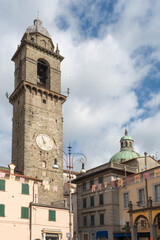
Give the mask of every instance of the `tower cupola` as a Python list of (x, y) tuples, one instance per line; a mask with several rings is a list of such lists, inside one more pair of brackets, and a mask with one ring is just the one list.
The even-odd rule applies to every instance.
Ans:
[(29, 26), (26, 31), (26, 33), (30, 33), (28, 34), (33, 33), (34, 33), (38, 32), (44, 35), (45, 36), (46, 36), (50, 38), (51, 38), (49, 32), (48, 33), (47, 29), (42, 26), (42, 21), (38, 18), (33, 21), (33, 25)]

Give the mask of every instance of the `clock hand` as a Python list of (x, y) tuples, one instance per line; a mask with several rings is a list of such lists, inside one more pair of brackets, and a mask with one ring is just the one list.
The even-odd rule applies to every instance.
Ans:
[(43, 144), (45, 144), (46, 143), (43, 137), (42, 136)]

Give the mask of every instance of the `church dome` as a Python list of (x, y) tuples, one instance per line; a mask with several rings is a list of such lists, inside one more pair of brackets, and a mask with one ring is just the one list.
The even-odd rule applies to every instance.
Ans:
[(140, 157), (140, 155), (134, 151), (128, 150), (123, 150), (125, 151), (121, 151), (117, 153), (113, 156), (112, 157), (110, 160), (110, 162), (122, 163), (121, 162), (122, 160), (126, 161), (132, 159)]
[(26, 31), (26, 33), (33, 33), (38, 32), (50, 38), (50, 35), (46, 29), (46, 27), (45, 29), (42, 25), (42, 21), (38, 18), (36, 19), (35, 19), (33, 23), (35, 24), (30, 26), (29, 26)]
[(136, 152), (134, 150), (133, 146), (134, 140), (128, 135), (128, 131), (126, 130), (125, 129), (125, 134), (120, 140), (120, 152), (119, 152), (112, 156), (112, 159), (111, 157), (110, 162), (112, 162), (121, 163), (123, 159), (123, 161), (128, 161), (128, 160), (140, 157), (140, 155)]

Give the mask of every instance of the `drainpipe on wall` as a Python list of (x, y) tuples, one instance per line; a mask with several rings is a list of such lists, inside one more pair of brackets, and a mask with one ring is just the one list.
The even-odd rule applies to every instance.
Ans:
[[(145, 180), (145, 184), (146, 198), (146, 202), (148, 208), (148, 183), (146, 178)], [(145, 158), (145, 170), (147, 170), (147, 152), (144, 152)]]
[(33, 193), (32, 194), (33, 198), (32, 202), (29, 203), (29, 212), (30, 210), (29, 218), (29, 222), (30, 236), (30, 240), (32, 240), (32, 203), (34, 203), (34, 194), (35, 196), (34, 191), (34, 182), (33, 185)]

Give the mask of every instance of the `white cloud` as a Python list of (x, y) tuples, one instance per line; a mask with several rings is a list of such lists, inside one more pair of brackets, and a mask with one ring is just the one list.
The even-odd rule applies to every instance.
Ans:
[[(33, 20), (36, 16), (37, 8), (38, 7), (43, 24), (51, 34), (54, 44), (59, 43), (61, 53), (65, 58), (62, 64), (62, 93), (64, 93), (69, 86), (71, 93), (64, 107), (64, 148), (68, 145), (69, 140), (76, 145), (73, 150), (82, 152), (88, 157), (87, 167), (89, 168), (108, 161), (111, 156), (119, 150), (119, 140), (124, 131), (123, 127), (125, 123), (131, 124), (129, 133), (134, 137), (136, 150), (142, 153), (146, 150), (152, 155), (159, 147), (159, 137), (158, 122), (160, 115), (158, 114), (141, 121), (141, 116), (144, 111), (144, 108), (139, 109), (137, 96), (135, 90), (141, 86), (141, 82), (151, 69), (152, 65), (151, 61), (148, 62), (146, 58), (136, 55), (134, 59), (131, 57), (134, 50), (140, 48), (142, 45), (154, 47), (156, 51), (149, 56), (150, 59), (159, 59), (160, 44), (159, 43), (160, 34), (159, 27), (160, 17), (159, 15), (160, 5), (159, 1), (145, 1), (137, 0), (133, 1), (119, 0), (114, 14), (119, 14), (119, 20), (110, 25), (105, 22), (100, 28), (99, 38), (95, 39), (86, 38), (79, 33), (79, 28), (80, 20), (68, 9), (72, 1), (48, 1), (41, 0), (22, 2), (18, 1), (13, 4), (12, 1), (8, 1), (11, 7), (7, 18), (5, 10), (7, 7), (4, 1), (1, 9), (0, 22), (2, 32), (0, 42), (0, 52), (2, 61), (0, 66), (1, 86), (0, 93), (1, 99), (0, 108), (3, 115), (0, 120), (1, 145), (0, 154), (6, 162), (10, 163), (10, 147), (8, 147), (11, 136), (11, 108), (5, 98), (5, 91), (13, 91), (13, 79), (14, 73), (13, 64), (9, 61), (28, 25), (31, 25)], [(59, 30), (56, 24), (56, 18), (63, 15), (67, 20), (70, 27), (66, 30)], [(88, 15), (92, 20), (92, 28), (96, 23), (100, 17), (100, 12), (96, 11), (96, 1)], [(160, 97), (151, 92), (151, 100), (144, 106), (158, 106), (160, 101)], [(80, 12), (87, 7), (87, 1), (76, 2)], [(154, 142), (151, 139), (154, 133)], [(135, 64), (139, 61), (139, 65)]]
[(158, 107), (160, 104), (160, 92), (156, 93), (155, 95), (155, 93), (151, 93), (150, 95), (151, 99), (147, 102), (146, 101), (145, 107), (154, 108)]

